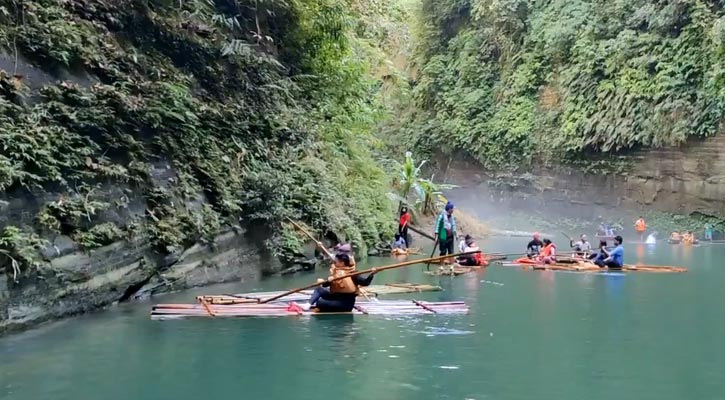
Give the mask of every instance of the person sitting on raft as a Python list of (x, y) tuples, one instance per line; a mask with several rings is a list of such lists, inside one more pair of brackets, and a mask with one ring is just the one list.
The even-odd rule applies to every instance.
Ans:
[(477, 252), (473, 254), (467, 254), (457, 258), (458, 264), (465, 266), (487, 266), (488, 264), (479, 248), (473, 239), (470, 235), (466, 235), (465, 238), (460, 245), (460, 250), (462, 253), (473, 252)]
[(682, 235), (682, 243), (685, 244), (694, 244), (694, 236), (692, 232), (690, 230)]
[(347, 254), (337, 254), (330, 270), (330, 275), (327, 281), (318, 278), (318, 283), (323, 283), (315, 289), (307, 304), (301, 304), (300, 307), (304, 310), (309, 310), (314, 307), (320, 312), (349, 312), (353, 310), (358, 292), (360, 286), (369, 286), (373, 279), (374, 275), (377, 271), (373, 268), (372, 272), (366, 277), (359, 275), (338, 280), (331, 282), (327, 282), (335, 278), (349, 274), (354, 273), (356, 268), (354, 263)]
[(544, 244), (539, 238), (539, 234), (534, 232), (533, 238), (527, 245), (526, 253), (528, 258), (533, 258), (539, 255), (539, 253)]
[(543, 242), (544, 246), (539, 253), (537, 260), (539, 263), (550, 264), (556, 263), (556, 245), (552, 243), (550, 239), (544, 239)]
[(599, 261), (602, 261), (607, 258), (607, 254), (605, 253), (607, 246), (607, 241), (605, 240), (600, 240), (599, 247), (598, 245), (599, 252), (595, 253), (589, 255), (589, 259), (596, 264), (598, 260)]
[(622, 247), (623, 239), (621, 236), (616, 236), (614, 239), (615, 248), (611, 252), (606, 249), (606, 247), (602, 247), (601, 250), (607, 257), (603, 259), (598, 259), (593, 262), (601, 268), (620, 269), (623, 267), (623, 245)]
[(405, 250), (407, 249), (406, 241), (403, 238), (400, 233), (396, 233), (395, 235), (395, 239), (392, 245), (392, 249)]
[(591, 251), (591, 243), (587, 241), (587, 237), (584, 233), (580, 236), (580, 240), (575, 243), (571, 244), (571, 246), (576, 254), (580, 256), (587, 257)]

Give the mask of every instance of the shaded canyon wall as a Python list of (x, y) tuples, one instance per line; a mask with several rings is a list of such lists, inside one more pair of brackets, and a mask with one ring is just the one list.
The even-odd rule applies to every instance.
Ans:
[[(629, 155), (634, 166), (626, 173), (595, 175), (567, 166), (544, 167), (518, 174), (486, 173), (476, 163), (460, 160), (452, 161), (445, 174), (447, 181), (470, 187), (474, 186), (492, 200), (520, 207), (553, 207), (563, 209), (576, 216), (589, 217), (603, 209), (618, 207), (635, 210), (640, 209), (653, 209), (683, 214), (699, 213), (725, 218), (725, 135), (694, 141), (683, 146), (635, 152)], [(446, 165), (448, 160), (441, 161), (439, 165)]]

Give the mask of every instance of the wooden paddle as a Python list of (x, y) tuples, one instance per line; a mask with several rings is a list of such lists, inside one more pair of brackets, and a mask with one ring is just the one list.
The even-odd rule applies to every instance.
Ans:
[(477, 251), (471, 252), (461, 253), (419, 260), (413, 260), (385, 266), (370, 269), (362, 271), (359, 271), (319, 282), (295, 289), (289, 291), (263, 300), (259, 300), (259, 304), (267, 303), (292, 294), (319, 286), (325, 283), (330, 283), (339, 280), (364, 274), (383, 271), (428, 262), (434, 262), (449, 258), (457, 257), (459, 256), (477, 253)]

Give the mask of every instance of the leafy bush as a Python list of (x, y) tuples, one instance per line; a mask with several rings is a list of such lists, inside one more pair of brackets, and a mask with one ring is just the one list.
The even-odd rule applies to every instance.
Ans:
[(717, 135), (725, 109), (725, 96), (722, 64), (724, 11), (722, 6), (699, 0), (656, 2), (644, 0), (603, 2), (580, 0), (559, 0), (540, 2), (517, 0), (424, 0), (418, 13), (416, 62), (419, 68), (415, 93), (416, 112), (408, 122), (419, 147), (444, 151), (465, 150), (489, 167), (529, 165), (531, 161), (556, 157), (571, 160), (587, 159), (591, 153), (611, 153), (643, 146), (657, 147), (682, 143), (689, 138)]

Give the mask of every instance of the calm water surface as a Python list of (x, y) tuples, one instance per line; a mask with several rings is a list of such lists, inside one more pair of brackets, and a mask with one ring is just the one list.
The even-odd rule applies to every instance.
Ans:
[[(351, 399), (686, 399), (725, 399), (725, 351), (720, 341), (725, 337), (722, 288), (725, 277), (725, 244), (688, 248), (659, 244), (655, 247), (626, 244), (627, 261), (690, 267), (689, 274), (590, 275), (561, 272), (537, 272), (495, 265), (482, 273), (450, 279), (424, 276), (420, 267), (381, 273), (375, 283), (401, 281), (440, 284), (444, 292), (417, 294), (406, 298), (441, 300), (463, 299), (471, 305), (470, 315), (405, 317), (337, 316), (301, 318), (151, 321), (148, 316), (151, 302), (122, 305), (101, 313), (71, 319), (0, 339), (0, 399), (194, 399), (310, 399), (329, 396)], [(197, 293), (223, 293), (290, 288), (313, 280), (314, 273), (290, 278), (274, 278), (262, 282), (209, 287), (155, 298), (153, 302), (191, 302)], [(520, 251), (527, 239), (495, 239), (486, 242), (483, 247), (500, 251)], [(389, 259), (374, 259), (373, 263), (384, 264)]]

